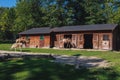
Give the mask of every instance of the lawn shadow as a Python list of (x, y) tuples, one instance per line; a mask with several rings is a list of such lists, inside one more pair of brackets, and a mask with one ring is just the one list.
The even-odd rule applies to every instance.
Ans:
[[(117, 80), (117, 79), (119, 76), (117, 72), (112, 68), (108, 68), (94, 69), (93, 70), (84, 68), (79, 69), (75, 69), (73, 66), (67, 65), (51, 62), (50, 63), (51, 59), (47, 59), (43, 58), (39, 59), (33, 58), (25, 59), (20, 58), (18, 59), (13, 59), (6, 62), (1, 62), (0, 65), (0, 79), (3, 80)], [(114, 71), (114, 75), (113, 73)]]
[(31, 51), (26, 49), (22, 49), (22, 52), (31, 52)]
[(82, 55), (83, 54), (74, 54), (76, 55), (72, 55), (78, 57)]

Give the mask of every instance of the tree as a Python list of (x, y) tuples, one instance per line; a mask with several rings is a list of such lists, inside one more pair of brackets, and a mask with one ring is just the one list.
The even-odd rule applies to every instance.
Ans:
[(120, 1), (118, 0), (114, 0), (116, 1), (112, 0), (107, 2), (106, 1), (106, 6), (104, 14), (105, 12), (107, 16), (106, 15), (107, 23), (113, 23), (120, 24)]
[(15, 14), (14, 15), (15, 11), (14, 13), (14, 8), (5, 8), (3, 13), (1, 14), (0, 25), (0, 29), (2, 34), (1, 34), (3, 39), (6, 39), (4, 38), (8, 39), (12, 39), (12, 32), (11, 31), (14, 24)]
[(19, 0), (17, 3), (15, 11), (16, 11), (16, 16), (14, 28), (14, 31), (18, 32), (29, 29), (35, 27), (40, 27), (42, 25), (41, 22), (42, 21), (41, 18), (42, 15), (40, 14), (42, 14), (40, 10), (40, 3), (41, 5), (40, 1), (42, 0)]
[(46, 0), (44, 3), (43, 7), (42, 5), (42, 10), (44, 14), (43, 19), (44, 23), (45, 21), (45, 26), (56, 27), (68, 25), (72, 25), (73, 23), (72, 17), (73, 13), (73, 11), (70, 7), (68, 11), (67, 2), (68, 4), (67, 0), (48, 0), (50, 1)]
[(103, 16), (104, 18), (103, 14), (104, 16), (103, 11), (103, 7), (102, 9), (103, 1), (101, 0), (89, 0), (91, 1), (87, 0), (83, 0), (83, 3), (81, 5), (83, 6), (85, 13), (84, 11), (85, 17), (85, 24), (93, 24), (104, 23), (104, 19)]

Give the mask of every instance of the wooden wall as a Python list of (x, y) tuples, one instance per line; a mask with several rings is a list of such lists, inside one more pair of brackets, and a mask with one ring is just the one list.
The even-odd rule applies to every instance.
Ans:
[(43, 36), (45, 37), (44, 42), (44, 47), (50, 47), (50, 36), (49, 35), (45, 35), (47, 36)]
[(40, 40), (39, 36), (30, 36), (30, 43), (29, 47), (34, 48), (40, 47)]
[[(63, 44), (65, 44), (61, 41), (64, 39), (64, 35), (70, 35), (71, 34), (72, 36), (72, 40), (71, 38), (72, 42), (73, 43), (74, 43), (76, 47), (76, 48), (80, 49), (84, 49), (84, 42), (85, 44), (84, 40), (85, 42), (84, 38), (84, 34), (93, 34), (92, 42), (93, 46), (93, 49), (101, 49), (112, 50), (112, 33), (110, 32), (104, 33), (106, 32), (101, 32), (97, 33), (96, 31), (96, 33), (88, 32), (83, 32), (85, 33), (70, 33), (56, 34), (56, 41), (54, 42), (55, 46), (56, 47), (60, 48), (64, 48)], [(109, 40), (103, 40), (103, 35), (108, 35), (109, 36)]]
[[(94, 33), (93, 36), (93, 49), (105, 49), (112, 50), (112, 33)], [(108, 35), (109, 36), (109, 40), (103, 40), (103, 36), (105, 35)]]
[[(30, 41), (28, 45), (30, 45), (27, 47), (34, 48), (46, 47), (50, 47), (50, 36), (48, 35), (44, 35), (43, 34), (44, 38), (43, 40), (40, 40), (40, 35), (30, 35), (29, 38)], [(25, 36), (20, 36), (25, 38), (27, 37)]]
[[(64, 48), (64, 42), (63, 44), (64, 35), (70, 35), (72, 36), (71, 41), (75, 46), (74, 48), (83, 49), (84, 49), (85, 39), (84, 35), (87, 34), (92, 34), (93, 38), (92, 36), (92, 43), (93, 49), (101, 49), (112, 50), (114, 46), (113, 45), (113, 36), (112, 32), (101, 32), (103, 31), (96, 32), (90, 31), (92, 32), (71, 32), (59, 33), (55, 33), (52, 35), (42, 35), (44, 36), (44, 40), (40, 40), (40, 35), (29, 35), (30, 43), (26, 45), (28, 45), (28, 47), (35, 48), (39, 47), (37, 48), (46, 47), (51, 47), (49, 46), (60, 48)], [(103, 35), (107, 35), (109, 36), (109, 40), (103, 40)], [(25, 34), (24, 36), (21, 36), (25, 38), (26, 38)], [(114, 42), (116, 42), (115, 40)], [(52, 46), (51, 44), (52, 42)]]
[(113, 50), (115, 50), (120, 51), (120, 26), (119, 25), (114, 29), (113, 34), (113, 43), (112, 41), (113, 46)]

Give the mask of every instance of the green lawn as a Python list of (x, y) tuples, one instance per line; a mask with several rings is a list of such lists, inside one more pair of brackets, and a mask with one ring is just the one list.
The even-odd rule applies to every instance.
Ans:
[(74, 69), (74, 67), (72, 66), (59, 64), (50, 62), (48, 59), (12, 59), (14, 60), (5, 61), (0, 63), (0, 80), (118, 80), (120, 79), (119, 76), (118, 72), (115, 71), (117, 70), (111, 69), (113, 68), (99, 69), (87, 69), (83, 68), (78, 70)]
[[(104, 68), (98, 69), (92, 68), (94, 69), (87, 69), (83, 68), (78, 70), (75, 70), (73, 66), (63, 65), (50, 62), (49, 59), (16, 59), (5, 61), (1, 61), (0, 64), (0, 80), (120, 80), (120, 54), (119, 52), (105, 51), (94, 51), (76, 50), (65, 50), (47, 49), (29, 48), (24, 48), (23, 51), (29, 52), (46, 53), (59, 54), (74, 55), (91, 56), (95, 56), (106, 59), (107, 60), (111, 63), (113, 64), (113, 66), (109, 68)], [(0, 44), (0, 50), (10, 50), (10, 48), (11, 44)]]

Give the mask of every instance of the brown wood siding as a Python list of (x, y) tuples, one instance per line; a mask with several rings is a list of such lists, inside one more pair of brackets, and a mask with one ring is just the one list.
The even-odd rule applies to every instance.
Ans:
[(58, 43), (60, 48), (63, 48), (64, 47), (63, 38), (64, 40), (64, 36), (65, 35), (61, 34), (59, 36), (59, 42)]
[(59, 47), (59, 36), (58, 33), (55, 37), (56, 39), (54, 45), (55, 47)]
[(72, 45), (76, 48), (77, 47), (78, 39), (78, 35), (76, 34), (72, 34)]
[(94, 33), (93, 36), (93, 49), (98, 49), (99, 47), (99, 34), (98, 33)]
[[(64, 47), (62, 41), (62, 40), (64, 37), (64, 35), (71, 34), (72, 36), (72, 40), (71, 38), (72, 42), (73, 43), (76, 45), (76, 48), (80, 48), (80, 49), (84, 48), (84, 34), (93, 34), (92, 45), (93, 43), (93, 49), (107, 49), (108, 47), (108, 50), (112, 50), (112, 32), (98, 32), (100, 33), (96, 32), (98, 33), (89, 32), (86, 32), (82, 33), (68, 33), (56, 34), (56, 35), (55, 47), (60, 47), (58, 48), (63, 47)], [(108, 35), (109, 37), (109, 41), (104, 41), (103, 39), (103, 35)], [(106, 45), (103, 44), (106, 43), (104, 44), (108, 43), (107, 47)]]
[[(92, 34), (93, 36), (92, 41), (93, 49), (104, 49), (111, 50), (114, 48), (112, 47), (119, 48), (115, 46), (117, 45), (112, 46), (114, 45), (112, 44), (115, 43), (114, 44), (118, 43), (117, 42), (117, 41), (115, 38), (114, 42), (113, 42), (113, 37), (114, 36), (116, 35), (116, 39), (117, 38), (117, 33), (115, 34), (114, 35), (112, 33), (112, 31), (105, 31), (107, 32), (103, 31), (94, 31), (96, 32), (90, 31), (88, 31), (83, 32), (72, 32), (58, 33), (54, 33), (54, 35), (55, 39), (53, 39), (54, 47), (63, 48), (64, 48), (64, 42), (63, 44), (64, 35), (72, 35), (72, 36), (71, 40), (74, 45), (75, 43), (75, 48), (79, 48), (80, 49), (84, 48), (85, 39), (84, 38), (84, 34)], [(50, 37), (50, 35), (44, 35), (44, 40), (42, 41), (40, 41), (40, 35), (33, 35), (29, 36), (30, 38), (30, 45), (28, 46), (33, 47), (37, 47), (35, 46), (42, 47), (50, 47), (50, 40), (51, 42)], [(109, 40), (108, 41), (104, 41), (103, 39), (103, 35), (107, 35), (109, 36)], [(27, 37), (25, 36), (20, 36), (25, 38)]]
[(40, 47), (40, 44), (39, 46), (40, 42), (40, 37), (38, 36), (30, 36), (30, 43), (29, 47), (33, 48)]
[(81, 50), (84, 46), (83, 47), (84, 43), (84, 34), (78, 34), (78, 43), (77, 41), (78, 45), (77, 43), (77, 48), (81, 48)]
[[(93, 33), (93, 49), (103, 49), (112, 50), (112, 33), (111, 32), (109, 33), (104, 33), (100, 32), (102, 33)], [(108, 35), (109, 36), (109, 40), (108, 41), (104, 40), (103, 39), (103, 35)]]
[(54, 37), (56, 37), (55, 46), (55, 47), (59, 48), (63, 48), (64, 47), (63, 43), (62, 39), (63, 41), (64, 35), (62, 34), (58, 34)]
[(40, 40), (40, 35), (33, 35), (29, 36), (30, 40), (29, 47), (34, 48), (46, 47), (50, 47), (50, 36), (48, 35), (44, 35), (44, 39), (42, 40)]
[(113, 47), (112, 49), (113, 45), (112, 45), (113, 39), (113, 34), (112, 33), (108, 34), (110, 35), (110, 50), (113, 50)]
[(119, 25), (114, 29), (113, 33), (113, 37), (111, 38), (113, 38), (112, 45), (113, 50), (115, 50), (120, 51), (120, 26)]
[[(103, 49), (112, 50), (112, 33), (99, 33), (99, 49)], [(109, 40), (106, 40), (108, 41), (103, 40), (103, 35), (108, 35), (109, 36)]]
[(44, 47), (50, 47), (50, 36), (44, 36)]

